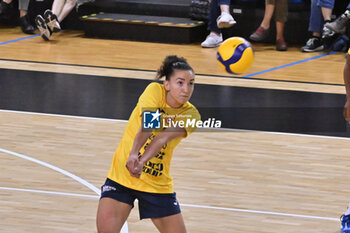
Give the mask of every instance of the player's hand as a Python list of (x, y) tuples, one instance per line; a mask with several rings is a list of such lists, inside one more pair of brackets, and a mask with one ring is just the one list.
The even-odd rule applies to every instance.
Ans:
[(143, 165), (144, 165), (139, 158), (135, 163), (133, 171), (130, 174), (135, 177), (138, 178), (140, 177), (143, 169)]
[(350, 100), (348, 100), (345, 105), (344, 108), (344, 117), (346, 120), (346, 121), (350, 123)]
[(126, 164), (126, 168), (127, 168), (131, 176), (139, 178), (141, 174), (142, 170), (143, 164), (141, 166), (141, 163), (139, 159), (137, 154), (130, 154), (128, 160)]

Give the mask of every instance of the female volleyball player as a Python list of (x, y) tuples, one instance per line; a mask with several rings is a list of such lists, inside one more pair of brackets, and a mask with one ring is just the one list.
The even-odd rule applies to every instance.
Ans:
[[(349, 53), (350, 55), (350, 48), (347, 55), (347, 60), (344, 69), (344, 74), (343, 72), (346, 92), (346, 102), (344, 108), (344, 116), (346, 120), (346, 121), (350, 123), (350, 58)], [(343, 233), (350, 233), (350, 205), (349, 203), (347, 211), (342, 215), (341, 220), (342, 227), (341, 229)]]
[[(99, 233), (120, 232), (122, 227), (134, 205), (134, 200), (138, 198), (140, 219), (150, 218), (160, 232), (174, 233), (186, 231), (180, 208), (173, 190), (173, 183), (169, 171), (172, 152), (182, 139), (188, 136), (195, 128), (191, 125), (182, 124), (183, 128), (178, 126), (180, 121), (191, 121), (200, 119), (200, 115), (194, 106), (188, 102), (194, 89), (194, 71), (184, 58), (180, 58), (176, 56), (167, 56), (157, 73), (157, 79), (165, 77), (164, 84), (154, 82), (149, 84), (140, 97), (137, 104), (130, 117), (121, 141), (114, 155), (113, 161), (105, 183), (101, 189), (101, 197), (97, 213), (97, 227)], [(146, 130), (144, 126), (158, 126), (159, 119), (163, 120), (161, 129)]]

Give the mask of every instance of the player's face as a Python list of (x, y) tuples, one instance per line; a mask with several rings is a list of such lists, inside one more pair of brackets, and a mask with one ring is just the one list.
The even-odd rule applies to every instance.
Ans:
[(167, 91), (167, 104), (172, 107), (175, 108), (181, 107), (184, 104), (190, 99), (194, 89), (194, 75), (193, 71), (189, 70), (175, 70), (173, 74), (170, 78), (169, 81), (165, 80), (164, 83), (165, 88)]

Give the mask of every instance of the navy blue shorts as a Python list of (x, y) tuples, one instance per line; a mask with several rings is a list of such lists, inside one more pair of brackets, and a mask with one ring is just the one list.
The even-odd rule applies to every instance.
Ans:
[(135, 199), (138, 199), (139, 211), (140, 219), (151, 218), (157, 218), (169, 216), (181, 213), (180, 207), (178, 202), (176, 198), (176, 193), (164, 194), (153, 193), (143, 192), (131, 189), (121, 185), (107, 178), (106, 182), (101, 188), (101, 198), (109, 197), (120, 202), (128, 204), (133, 208)]

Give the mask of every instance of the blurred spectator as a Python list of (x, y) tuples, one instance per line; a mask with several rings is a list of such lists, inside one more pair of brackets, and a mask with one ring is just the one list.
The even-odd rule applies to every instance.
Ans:
[(332, 31), (336, 33), (343, 34), (344, 34), (346, 30), (346, 26), (350, 19), (350, 3), (347, 7), (346, 11), (339, 17), (333, 22), (327, 22), (325, 25), (325, 27)]
[[(35, 28), (31, 25), (29, 20), (28, 17), (28, 9), (30, 0), (18, 0), (18, 5), (20, 16), (19, 21), (22, 31), (27, 34), (34, 34)], [(14, 10), (12, 0), (3, 0), (0, 4), (0, 13), (1, 17), (7, 20), (7, 21), (12, 20), (12, 15)]]
[(266, 0), (264, 17), (263, 20), (258, 28), (254, 33), (249, 36), (250, 40), (257, 42), (263, 41), (269, 35), (271, 19), (275, 12), (276, 30), (276, 50), (281, 51), (287, 51), (287, 45), (284, 39), (284, 27), (287, 20), (288, 10), (288, 0)]
[(313, 34), (306, 43), (306, 45), (301, 48), (302, 52), (313, 52), (320, 51), (324, 50), (324, 44), (321, 37), (321, 33), (329, 34), (328, 29), (324, 27), (324, 23), (330, 22), (332, 12), (334, 5), (334, 0), (311, 0), (309, 31)]
[(95, 0), (54, 0), (52, 7), (52, 10), (46, 10), (43, 16), (39, 15), (37, 16), (35, 20), (37, 27), (40, 31), (41, 36), (45, 40), (49, 40), (53, 32), (59, 32), (61, 29), (60, 22), (62, 22), (72, 10), (76, 5), (77, 10), (79, 8), (78, 7), (85, 3), (89, 2), (93, 2)]
[(236, 22), (233, 18), (229, 11), (230, 4), (230, 0), (212, 0), (210, 4), (210, 13), (209, 17), (208, 30), (211, 32), (201, 44), (202, 48), (213, 48), (218, 46), (222, 43), (223, 39), (221, 31), (222, 28), (228, 28), (233, 26)]

